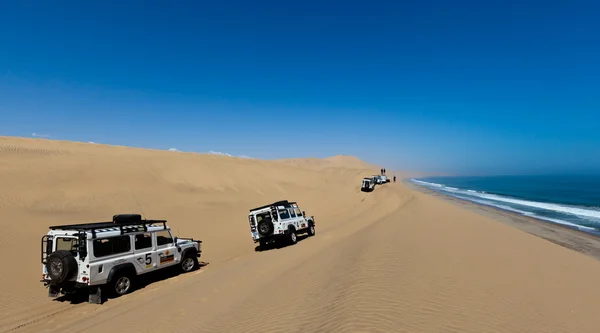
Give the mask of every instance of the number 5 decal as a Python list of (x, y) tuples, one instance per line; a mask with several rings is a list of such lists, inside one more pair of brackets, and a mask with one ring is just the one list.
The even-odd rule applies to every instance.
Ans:
[(147, 253), (145, 257), (145, 263), (146, 265), (150, 265), (152, 262), (152, 260), (151, 253)]

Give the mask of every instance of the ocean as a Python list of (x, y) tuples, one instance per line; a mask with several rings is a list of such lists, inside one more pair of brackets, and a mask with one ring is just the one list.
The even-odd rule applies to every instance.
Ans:
[(556, 223), (600, 236), (600, 176), (545, 176), (501, 176), (479, 177), (434, 177), (411, 179), (411, 182), (442, 194), (484, 205), (490, 206), (532, 217), (551, 223)]

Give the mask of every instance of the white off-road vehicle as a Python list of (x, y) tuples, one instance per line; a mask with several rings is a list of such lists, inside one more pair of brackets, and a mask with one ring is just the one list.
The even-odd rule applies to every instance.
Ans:
[(372, 178), (367, 177), (363, 178), (361, 186), (361, 191), (366, 192), (370, 192), (374, 190), (376, 183), (373, 179), (373, 178)]
[(390, 179), (385, 175), (381, 175), (379, 176), (382, 182), (382, 184), (385, 183), (389, 183), (390, 181)]
[(265, 249), (272, 243), (282, 240), (286, 241), (290, 244), (296, 244), (298, 234), (306, 233), (310, 236), (315, 236), (315, 221), (314, 216), (306, 217), (305, 211), (301, 211), (296, 202), (290, 202), (286, 200), (282, 200), (271, 204), (251, 209), (248, 216), (252, 236), (254, 243), (260, 242), (260, 249)]
[(201, 254), (201, 241), (174, 237), (165, 220), (145, 220), (138, 214), (120, 214), (113, 216), (112, 222), (104, 222), (51, 226), (49, 232), (42, 237), (42, 281), (48, 289), (48, 296), (53, 297), (74, 292), (79, 288), (89, 288), (89, 303), (102, 304), (102, 290), (113, 296), (120, 296), (132, 292), (137, 276), (177, 265), (184, 272), (189, 272), (199, 267), (198, 259)]
[(383, 179), (381, 175), (373, 175), (373, 177), (375, 180), (376, 184), (378, 184), (379, 185), (384, 183)]

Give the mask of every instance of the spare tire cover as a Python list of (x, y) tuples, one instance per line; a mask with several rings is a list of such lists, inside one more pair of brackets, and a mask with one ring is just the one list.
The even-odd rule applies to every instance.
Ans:
[(50, 254), (47, 259), (46, 264), (46, 268), (49, 276), (50, 276), (52, 283), (61, 283), (69, 280), (78, 270), (78, 266), (75, 258), (71, 252), (64, 250), (59, 250)]
[(270, 219), (266, 219), (259, 222), (257, 228), (260, 235), (266, 236), (272, 234), (274, 230), (274, 226), (272, 221)]

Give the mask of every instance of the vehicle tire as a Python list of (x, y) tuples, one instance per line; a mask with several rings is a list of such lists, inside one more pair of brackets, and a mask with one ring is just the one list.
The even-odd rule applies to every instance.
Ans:
[(272, 221), (267, 219), (268, 220), (262, 220), (258, 223), (257, 228), (259, 234), (263, 236), (267, 236), (272, 234), (274, 230), (274, 226)]
[(124, 272), (120, 272), (115, 275), (110, 283), (109, 289), (111, 294), (116, 297), (122, 296), (127, 294), (133, 291), (134, 287), (134, 283), (133, 276), (130, 272), (126, 271)]
[(293, 245), (297, 243), (297, 237), (296, 230), (292, 228), (289, 229), (288, 238), (288, 242), (291, 244), (289, 245)]
[(46, 267), (48, 274), (51, 278), (52, 284), (57, 284), (62, 283), (69, 280), (73, 275), (77, 273), (78, 267), (76, 260), (71, 252), (66, 250), (59, 250), (54, 252), (49, 255), (46, 261)]
[(199, 264), (198, 260), (194, 252), (188, 252), (182, 260), (180, 266), (181, 271), (185, 273), (190, 272), (198, 268)]
[(316, 231), (313, 223), (310, 223), (309, 225), (308, 232), (308, 236), (310, 237), (315, 235)]

